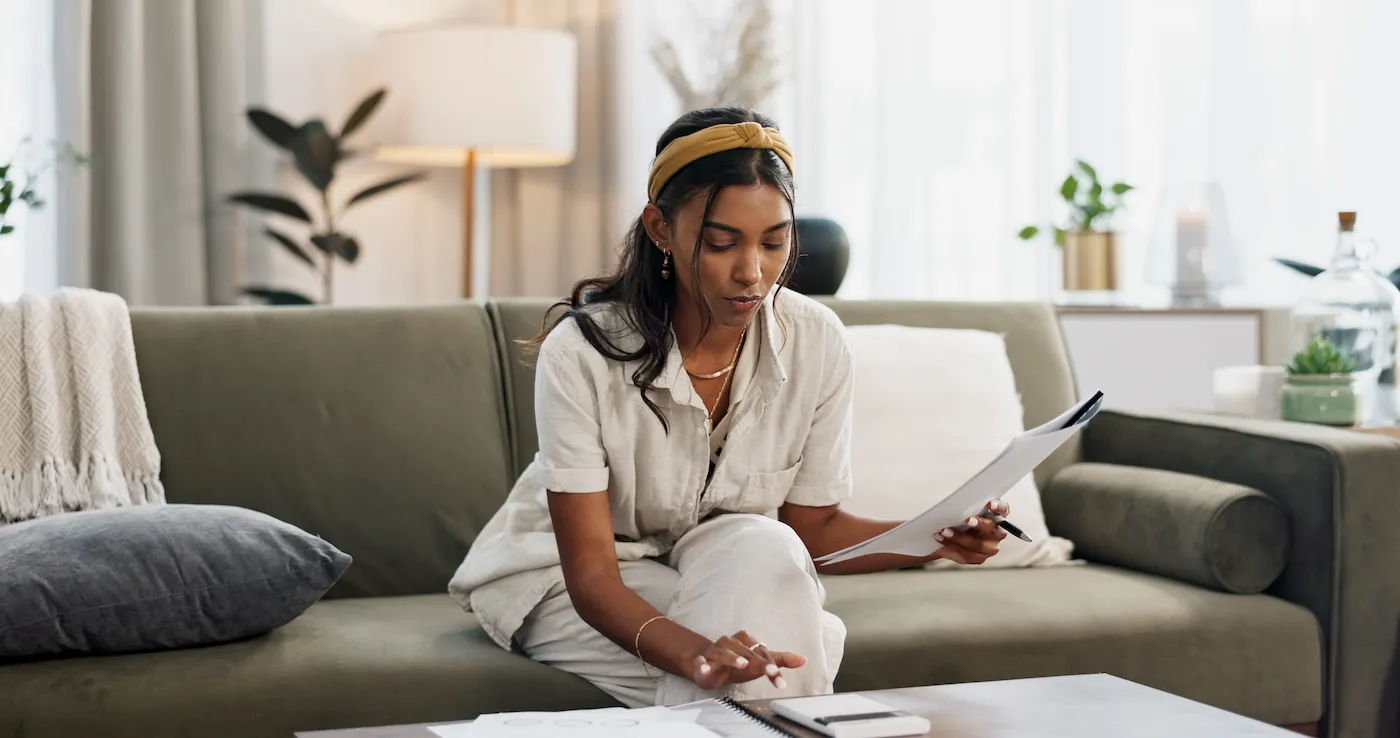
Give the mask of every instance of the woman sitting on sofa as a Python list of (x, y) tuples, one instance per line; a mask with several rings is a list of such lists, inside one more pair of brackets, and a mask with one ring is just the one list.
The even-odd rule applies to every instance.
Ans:
[[(860, 518), (840, 510), (852, 487), (850, 475), (851, 359), (843, 325), (829, 308), (782, 287), (795, 264), (792, 154), (772, 121), (749, 110), (723, 108), (690, 112), (661, 136), (648, 183), (649, 200), (627, 239), (616, 273), (579, 283), (563, 306), (569, 309), (537, 341), (535, 389), (539, 452), (473, 546), (449, 588), (499, 645), (587, 679), (628, 706), (683, 703), (722, 693), (740, 699), (831, 692), (844, 649), (845, 627), (825, 606), (814, 558), (862, 542), (899, 524)], [(973, 518), (965, 529), (942, 531), (939, 550), (925, 559), (876, 554), (821, 568), (822, 573), (861, 573), (913, 566), (939, 557), (977, 565), (996, 553), (1005, 533), (987, 518)]]

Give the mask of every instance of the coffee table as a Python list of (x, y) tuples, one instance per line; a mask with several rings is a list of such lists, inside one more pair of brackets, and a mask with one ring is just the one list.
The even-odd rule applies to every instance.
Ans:
[[(1229, 736), (1233, 738), (1296, 738), (1300, 733), (1311, 734), (1305, 727), (1295, 731), (1273, 726), (1109, 675), (1092, 674), (956, 684), (865, 692), (861, 693), (895, 708), (928, 717), (934, 727), (927, 738), (1101, 738), (1181, 738), (1187, 736)], [(438, 738), (429, 728), (443, 723), (421, 724), (296, 733), (299, 738)], [(784, 727), (796, 735), (820, 738), (818, 734), (782, 720)], [(746, 703), (757, 712), (772, 717), (765, 700)]]

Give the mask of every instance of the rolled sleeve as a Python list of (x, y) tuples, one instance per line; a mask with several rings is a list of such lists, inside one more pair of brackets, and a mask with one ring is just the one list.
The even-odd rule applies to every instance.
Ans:
[(609, 473), (599, 417), (597, 390), (585, 377), (583, 367), (577, 356), (571, 356), (579, 347), (570, 348), (547, 340), (541, 350), (536, 364), (535, 409), (539, 447), (536, 459), (542, 482), (546, 489), (556, 492), (584, 493), (604, 491), (608, 488)]
[(853, 416), (853, 372), (850, 345), (843, 329), (834, 328), (835, 355), (829, 365), (831, 369), (814, 415), (812, 425), (803, 448), (803, 461), (786, 498), (787, 503), (816, 507), (836, 505), (851, 498), (853, 490), (851, 455), (852, 446), (851, 431)]

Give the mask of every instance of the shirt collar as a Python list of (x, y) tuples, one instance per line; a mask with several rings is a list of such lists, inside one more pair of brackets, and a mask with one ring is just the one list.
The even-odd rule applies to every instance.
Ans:
[[(761, 340), (759, 363), (749, 390), (766, 398), (771, 396), (776, 387), (787, 381), (788, 375), (779, 355), (780, 343), (784, 336), (779, 326), (779, 320), (774, 311), (774, 303), (782, 288), (776, 284), (764, 298), (755, 321), (762, 321)], [(669, 390), (673, 399), (680, 404), (701, 403), (685, 375), (685, 370), (678, 343), (671, 332), (671, 345), (664, 368), (653, 384), (656, 388)]]

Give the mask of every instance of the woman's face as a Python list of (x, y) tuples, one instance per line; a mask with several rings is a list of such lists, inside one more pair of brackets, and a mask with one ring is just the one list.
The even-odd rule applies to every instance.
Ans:
[[(672, 279), (676, 279), (682, 310), (685, 304), (694, 304), (697, 293), (709, 307), (716, 324), (737, 328), (744, 326), (756, 315), (759, 305), (781, 275), (791, 248), (792, 217), (788, 201), (776, 187), (764, 185), (726, 187), (716, 195), (707, 220), (703, 221), (705, 201), (703, 194), (694, 198), (676, 213), (674, 222), (666, 223), (659, 209), (649, 204), (643, 219), (657, 247), (671, 252)], [(698, 241), (698, 285), (691, 267)]]

